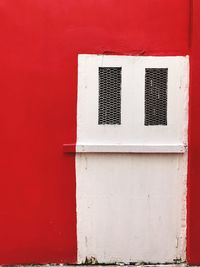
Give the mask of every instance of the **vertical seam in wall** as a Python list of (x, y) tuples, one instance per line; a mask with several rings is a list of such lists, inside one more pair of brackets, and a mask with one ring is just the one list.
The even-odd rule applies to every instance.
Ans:
[[(189, 66), (189, 100), (188, 107), (189, 105), (188, 111), (189, 115), (188, 113), (188, 163), (187, 172), (188, 170), (187, 177), (187, 184), (186, 211), (186, 217), (187, 215), (186, 224), (186, 261), (189, 262), (191, 261), (190, 252), (190, 243), (189, 239), (190, 233), (190, 219), (189, 221), (190, 215), (190, 186), (191, 182), (190, 171), (190, 162), (191, 154), (190, 150), (191, 126), (191, 121), (190, 117), (191, 111), (191, 76), (192, 72), (191, 67), (191, 59), (190, 57)], [(191, 54), (192, 45), (193, 27), (193, 0), (189, 0), (189, 23), (188, 27), (189, 33), (189, 41), (188, 39), (189, 53)]]
[(76, 260), (75, 264), (79, 263), (78, 262), (78, 239), (77, 222), (77, 186), (76, 169), (76, 153), (77, 135), (77, 116), (78, 98), (78, 54), (76, 54), (76, 93), (75, 110), (75, 133), (74, 139), (73, 152), (76, 152), (73, 154), (74, 160), (74, 171), (75, 189), (75, 213), (76, 219), (75, 217), (76, 231)]

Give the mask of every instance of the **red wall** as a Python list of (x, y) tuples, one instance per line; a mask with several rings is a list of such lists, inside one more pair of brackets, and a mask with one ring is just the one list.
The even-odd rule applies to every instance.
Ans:
[(200, 0), (192, 0), (191, 3), (191, 42), (190, 67), (191, 65), (190, 86), (190, 109), (189, 132), (189, 158), (188, 181), (188, 204), (187, 211), (188, 215), (187, 230), (187, 259), (190, 264), (200, 264)]
[[(63, 262), (72, 263), (76, 261), (77, 251), (76, 232), (75, 177), (75, 163), (73, 155), (63, 154), (62, 143), (76, 143), (76, 115), (77, 53), (92, 53), (146, 55), (184, 55), (189, 53), (189, 0), (80, 0), (0, 0), (0, 86), (1, 90), (0, 105), (0, 120), (1, 124), (0, 139), (0, 178), (0, 264)], [(200, 183), (197, 175), (200, 171), (197, 158), (200, 154), (199, 127), (191, 132), (190, 169), (190, 192), (194, 193), (194, 197), (190, 198), (189, 207), (192, 206), (189, 219), (190, 225), (194, 224), (194, 231), (189, 231), (190, 237), (188, 253), (191, 263), (195, 258), (200, 264), (193, 234), (197, 234), (196, 241), (200, 240), (199, 222), (194, 220), (195, 206), (191, 204), (199, 200), (197, 188)], [(197, 92), (192, 96), (193, 106), (191, 110), (191, 127), (197, 118), (198, 106), (198, 72), (194, 69), (192, 90)], [(196, 39), (192, 56), (193, 68), (200, 65), (199, 59), (194, 59), (198, 52), (198, 43)], [(198, 0), (194, 0), (196, 9), (200, 11), (200, 5)], [(199, 18), (195, 18), (196, 32)]]

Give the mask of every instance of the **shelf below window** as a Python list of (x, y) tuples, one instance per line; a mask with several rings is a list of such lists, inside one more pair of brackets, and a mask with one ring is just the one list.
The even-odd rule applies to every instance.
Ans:
[(156, 144), (148, 145), (135, 145), (115, 144), (110, 145), (108, 144), (63, 144), (63, 148), (65, 153), (185, 153), (187, 150), (187, 146), (183, 144), (170, 144), (168, 145), (164, 144), (154, 145)]

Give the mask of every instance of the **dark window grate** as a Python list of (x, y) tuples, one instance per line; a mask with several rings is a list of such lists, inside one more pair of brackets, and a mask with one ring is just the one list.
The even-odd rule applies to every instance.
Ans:
[(146, 68), (145, 71), (145, 124), (146, 126), (151, 125), (167, 125), (167, 96), (168, 74), (168, 69), (166, 68)]
[(99, 96), (98, 117), (98, 125), (107, 124), (113, 125), (117, 124), (121, 124), (121, 67), (99, 67)]

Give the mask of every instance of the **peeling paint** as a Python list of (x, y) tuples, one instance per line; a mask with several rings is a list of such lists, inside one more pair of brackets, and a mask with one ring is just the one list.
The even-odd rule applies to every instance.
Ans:
[(89, 265), (97, 265), (98, 263), (97, 259), (95, 257), (91, 256), (92, 257), (86, 257), (85, 260), (84, 264)]

